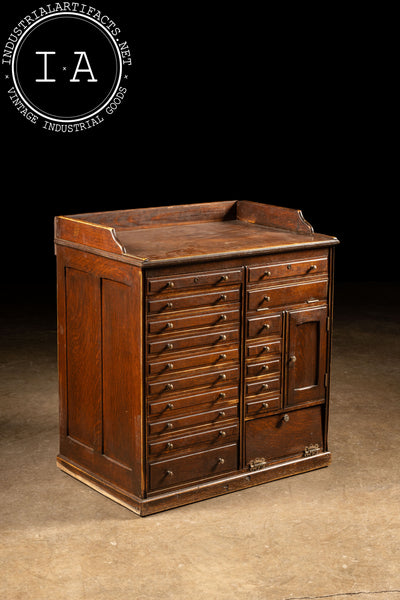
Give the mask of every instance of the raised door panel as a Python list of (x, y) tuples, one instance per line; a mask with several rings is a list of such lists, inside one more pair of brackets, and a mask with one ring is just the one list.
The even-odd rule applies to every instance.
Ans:
[(296, 310), (288, 312), (288, 336), (287, 377), (287, 389), (286, 404), (290, 406), (317, 401), (323, 401), (325, 397), (325, 382), (327, 347), (327, 306), (322, 306), (311, 309)]

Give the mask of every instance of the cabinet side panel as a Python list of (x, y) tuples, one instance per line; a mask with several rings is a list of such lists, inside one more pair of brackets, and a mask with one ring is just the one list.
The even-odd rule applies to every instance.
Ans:
[(130, 324), (130, 302), (131, 288), (118, 282), (102, 279), (102, 316), (103, 376), (103, 454), (108, 457), (130, 467), (133, 457), (133, 447), (131, 441), (133, 433), (132, 388), (133, 358), (134, 340), (132, 340), (132, 328)]
[(97, 434), (100, 424), (101, 388), (101, 337), (99, 313), (100, 309), (100, 299), (99, 280), (95, 278), (89, 273), (69, 267), (66, 270), (66, 291), (67, 301), (66, 305), (67, 345), (67, 374), (68, 408), (67, 435), (77, 441), (91, 448), (95, 447)]

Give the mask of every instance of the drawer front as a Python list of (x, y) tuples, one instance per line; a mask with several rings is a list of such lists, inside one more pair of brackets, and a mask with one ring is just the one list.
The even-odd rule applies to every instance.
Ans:
[(154, 339), (149, 341), (147, 346), (149, 354), (166, 355), (173, 352), (191, 348), (206, 346), (219, 346), (227, 343), (238, 342), (239, 338), (239, 329), (237, 327), (232, 329), (221, 331), (214, 331), (212, 330), (194, 335), (177, 337), (173, 336), (162, 339)]
[(224, 406), (218, 409), (201, 413), (160, 421), (149, 424), (149, 431), (150, 435), (157, 434), (171, 433), (177, 430), (194, 426), (222, 422), (232, 418), (237, 418), (238, 410), (237, 404), (233, 406)]
[(282, 330), (282, 315), (281, 314), (277, 315), (260, 317), (251, 317), (247, 319), (247, 336), (250, 338), (260, 337), (264, 337), (272, 335), (277, 336), (281, 336)]
[(247, 346), (247, 358), (260, 358), (265, 357), (271, 354), (281, 354), (281, 340), (276, 341), (268, 342), (265, 343), (253, 344)]
[(222, 325), (239, 321), (240, 315), (239, 309), (233, 309), (235, 310), (218, 311), (204, 314), (200, 314), (176, 317), (171, 316), (171, 319), (153, 320), (148, 321), (148, 334), (156, 334), (169, 333), (173, 331), (177, 331), (186, 329), (207, 327), (212, 326)]
[(238, 424), (233, 424), (209, 431), (178, 437), (170, 438), (166, 440), (153, 442), (149, 444), (149, 452), (150, 456), (158, 456), (175, 452), (179, 452), (180, 450), (198, 445), (205, 445), (214, 446), (238, 441), (239, 429)]
[(238, 466), (238, 451), (236, 443), (216, 449), (208, 450), (185, 456), (154, 463), (150, 465), (149, 469), (150, 473), (150, 489), (155, 490), (169, 487), (199, 479), (216, 476), (223, 473), (236, 470)]
[(315, 300), (322, 300), (327, 298), (328, 286), (328, 280), (320, 281), (271, 287), (255, 290), (248, 291), (248, 310), (251, 311), (265, 310), (273, 307), (296, 303), (311, 302)]
[(204, 293), (182, 296), (174, 296), (159, 298), (152, 298), (147, 300), (147, 310), (149, 314), (157, 314), (166, 313), (172, 311), (198, 308), (204, 306), (214, 307), (215, 306), (222, 306), (229, 303), (240, 301), (240, 287), (234, 289), (224, 290), (208, 293)]
[(251, 396), (255, 395), (268, 393), (272, 391), (280, 391), (280, 378), (271, 378), (273, 379), (268, 379), (256, 381), (257, 382), (246, 383), (246, 392), (247, 396)]
[(165, 416), (165, 418), (176, 411), (201, 405), (206, 409), (212, 408), (214, 404), (229, 400), (234, 400), (238, 401), (239, 394), (239, 390), (237, 386), (234, 387), (226, 388), (219, 390), (196, 394), (185, 395), (184, 397), (152, 402), (149, 403), (149, 414), (152, 416)]
[(276, 410), (280, 408), (281, 404), (281, 400), (279, 396), (275, 396), (270, 398), (263, 398), (262, 400), (250, 401), (246, 402), (246, 416), (262, 416), (272, 410)]
[(220, 386), (239, 381), (239, 367), (234, 368), (204, 373), (189, 377), (175, 378), (170, 378), (160, 381), (148, 382), (148, 392), (150, 395), (168, 393), (204, 386), (212, 387), (216, 386)]
[(249, 283), (258, 283), (265, 282), (277, 278), (309, 276), (328, 272), (328, 261), (327, 257), (323, 257), (319, 258), (314, 258), (290, 262), (275, 263), (270, 263), (266, 262), (264, 265), (248, 267), (248, 279)]
[(275, 359), (251, 364), (246, 364), (246, 376), (251, 377), (280, 373), (281, 363), (280, 357)]
[(301, 410), (288, 412), (286, 417), (282, 414), (246, 421), (246, 462), (258, 458), (264, 458), (268, 461), (298, 455), (304, 455), (306, 447), (317, 445), (323, 450), (323, 413), (320, 405)]
[(233, 349), (226, 349), (221, 352), (214, 352), (199, 354), (197, 355), (154, 362), (150, 362), (148, 366), (148, 371), (149, 375), (163, 375), (184, 369), (192, 368), (193, 369), (205, 366), (221, 366), (226, 363), (232, 361), (237, 361), (239, 357), (238, 347)]
[(211, 272), (204, 272), (166, 277), (150, 277), (147, 282), (147, 287), (148, 293), (160, 293), (169, 292), (196, 287), (216, 286), (220, 287), (237, 283), (242, 282), (242, 269), (233, 270), (228, 269)]

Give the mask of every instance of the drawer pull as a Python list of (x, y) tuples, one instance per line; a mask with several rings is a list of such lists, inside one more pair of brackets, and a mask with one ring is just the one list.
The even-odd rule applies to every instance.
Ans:
[(270, 347), (268, 346), (263, 346), (263, 351), (268, 352), (270, 352)]
[(264, 328), (268, 330), (270, 329), (271, 325), (268, 323), (264, 323), (263, 325), (263, 329)]
[(168, 442), (167, 445), (167, 449), (171, 450), (172, 448), (173, 450), (174, 446), (172, 442)]
[(220, 374), (220, 377), (222, 380), (226, 380), (227, 378), (226, 374), (222, 373), (224, 374)]
[(269, 385), (267, 383), (263, 383), (261, 387), (263, 387), (261, 388), (265, 390), (269, 389)]
[(220, 417), (225, 417), (226, 415), (225, 411), (220, 411), (219, 414)]
[(225, 301), (227, 300), (227, 296), (226, 294), (222, 294), (220, 297), (220, 300)]
[(199, 282), (199, 278), (197, 277), (195, 277), (193, 281), (195, 281), (193, 282), (197, 284)]
[(221, 457), (219, 458), (218, 459), (218, 463), (222, 465), (223, 464), (225, 463), (225, 459)]
[(227, 357), (227, 355), (225, 354), (220, 354), (219, 358), (223, 360), (225, 360)]
[(227, 316), (224, 314), (220, 316), (220, 318), (222, 321), (226, 321), (227, 320)]
[(288, 421), (289, 423), (290, 418), (288, 414), (286, 414), (284, 415), (282, 420), (287, 423)]
[(295, 355), (291, 355), (289, 359), (289, 362), (293, 364), (293, 363), (297, 362), (295, 361), (297, 360)]
[(219, 338), (221, 341), (225, 341), (227, 340), (227, 336), (225, 334), (221, 334)]
[(172, 302), (168, 302), (167, 305), (168, 308), (171, 309), (173, 308), (173, 304)]
[(174, 347), (172, 343), (168, 343), (167, 345), (167, 349), (172, 350)]
[(174, 388), (173, 384), (169, 383), (167, 385), (166, 383), (165, 389), (169, 391), (172, 391)]
[(318, 302), (320, 300), (312, 298), (310, 299), (309, 299), (305, 302), (309, 304)]
[(271, 271), (268, 270), (264, 272), (264, 275), (267, 277), (271, 276)]
[(269, 371), (269, 367), (268, 365), (264, 365), (260, 368), (264, 371)]
[(167, 366), (168, 369), (172, 370), (174, 367), (173, 363), (168, 363)]
[(169, 422), (168, 424), (167, 422), (167, 428), (169, 429), (173, 429), (174, 426), (173, 423)]
[(264, 299), (265, 302), (269, 302), (271, 300), (270, 296), (265, 295), (263, 299)]
[(226, 393), (224, 392), (220, 392), (217, 398), (217, 399), (219, 398), (224, 399), (226, 397)]
[(224, 281), (228, 281), (229, 280), (229, 276), (228, 275), (224, 275), (220, 278)]
[(219, 430), (219, 435), (222, 437), (226, 437), (226, 432), (222, 430), (220, 432)]
[(174, 474), (172, 470), (167, 470), (166, 472), (166, 476), (173, 476)]
[(173, 281), (169, 281), (167, 284), (167, 287), (172, 288), (176, 287), (175, 286), (175, 283)]
[(311, 265), (309, 268), (309, 271), (312, 271), (317, 270), (317, 265), (313, 265), (315, 264)]
[(167, 408), (172, 410), (173, 408), (174, 410), (174, 404), (172, 403), (168, 403), (167, 406)]
[(265, 409), (269, 408), (269, 404), (267, 402), (263, 402), (262, 407)]

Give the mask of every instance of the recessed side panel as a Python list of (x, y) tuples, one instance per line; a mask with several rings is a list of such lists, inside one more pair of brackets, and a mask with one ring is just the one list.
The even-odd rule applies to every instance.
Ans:
[(67, 435), (74, 440), (94, 449), (99, 428), (101, 415), (101, 340), (100, 315), (100, 291), (99, 280), (89, 273), (74, 268), (68, 267), (65, 272), (66, 284), (67, 369), (68, 408), (67, 413)]

